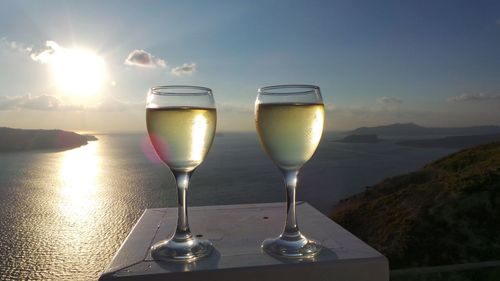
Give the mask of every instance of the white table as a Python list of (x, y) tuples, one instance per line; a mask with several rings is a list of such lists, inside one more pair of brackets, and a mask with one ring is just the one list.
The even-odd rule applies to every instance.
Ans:
[(299, 202), (297, 206), (298, 222), (302, 233), (306, 236), (321, 242), (325, 248), (314, 261), (302, 262), (276, 259), (262, 252), (259, 244), (266, 238), (279, 235), (283, 227), (285, 216), (285, 203), (275, 203), (194, 207), (189, 207), (189, 217), (192, 233), (212, 241), (216, 251), (209, 256), (192, 263), (166, 262), (159, 262), (152, 260), (149, 249), (152, 244), (169, 236), (175, 229), (177, 208), (147, 209), (137, 223), (99, 280), (166, 280), (181, 281), (196, 280), (205, 281), (244, 280), (273, 281), (283, 280), (318, 281), (324, 280), (347, 281), (379, 281), (389, 280), (388, 260), (382, 255), (305, 202)]

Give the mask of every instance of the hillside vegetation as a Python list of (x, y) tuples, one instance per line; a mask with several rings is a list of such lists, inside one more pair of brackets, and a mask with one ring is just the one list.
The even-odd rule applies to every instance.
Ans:
[(500, 142), (494, 142), (458, 152), (429, 164), (418, 171), (409, 174), (387, 179), (359, 194), (342, 201), (333, 209), (332, 218), (337, 222), (388, 257), (392, 268), (401, 268), (440, 265), (493, 260), (500, 260)]

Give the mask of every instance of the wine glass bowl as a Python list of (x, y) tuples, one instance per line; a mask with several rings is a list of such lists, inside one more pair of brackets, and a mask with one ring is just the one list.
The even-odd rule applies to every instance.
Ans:
[(283, 258), (306, 259), (316, 256), (322, 248), (318, 242), (311, 240), (302, 235), (297, 224), (295, 203), (296, 197), (297, 177), (300, 169), (313, 155), (320, 141), (323, 129), (324, 117), (324, 107), (319, 87), (311, 85), (279, 85), (259, 88), (255, 106), (255, 122), (261, 145), (265, 151), (282, 172), (285, 181), (287, 204), (287, 216), (284, 229), (280, 237), (267, 239), (262, 244), (262, 249), (270, 255)]
[(148, 93), (146, 107), (146, 118), (147, 128), (150, 140), (158, 157), (169, 167), (176, 180), (178, 204), (178, 219), (175, 233), (168, 239), (163, 240), (151, 246), (151, 255), (155, 260), (178, 261), (191, 262), (212, 253), (213, 247), (210, 241), (197, 238), (192, 235), (188, 224), (187, 203), (187, 193), (190, 177), (195, 169), (203, 162), (212, 144), (215, 133), (217, 119), (214, 99), (211, 89), (197, 86), (161, 86), (151, 88)]

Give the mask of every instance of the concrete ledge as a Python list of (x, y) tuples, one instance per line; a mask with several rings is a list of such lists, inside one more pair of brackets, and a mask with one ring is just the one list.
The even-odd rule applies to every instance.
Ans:
[(279, 260), (261, 252), (260, 245), (265, 238), (274, 237), (280, 234), (285, 220), (285, 203), (278, 203), (193, 207), (189, 209), (190, 226), (194, 235), (200, 235), (212, 241), (216, 250), (211, 256), (192, 263), (161, 262), (153, 261), (148, 250), (152, 244), (167, 237), (175, 230), (177, 208), (153, 209), (146, 210), (122, 245), (105, 272), (101, 275), (100, 280), (207, 280), (243, 280), (273, 281), (282, 280), (290, 281), (313, 277), (315, 281), (328, 280), (350, 280), (366, 281), (389, 280), (388, 262), (386, 258), (306, 203), (297, 204), (298, 220), (303, 234), (322, 243), (325, 248), (314, 261), (301, 262), (285, 260)]

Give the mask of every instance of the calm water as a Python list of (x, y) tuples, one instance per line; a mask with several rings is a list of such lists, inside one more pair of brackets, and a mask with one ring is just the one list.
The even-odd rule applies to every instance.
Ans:
[[(98, 135), (99, 140), (77, 149), (59, 152), (0, 153), (0, 280), (34, 279), (39, 280), (96, 280), (145, 208), (175, 206), (176, 201), (174, 183), (169, 171), (156, 160), (148, 141), (143, 135), (116, 135)], [(368, 145), (362, 144), (345, 144), (330, 142), (331, 136), (324, 138), (314, 158), (304, 167), (300, 177), (298, 194), (299, 200), (308, 201), (326, 214), (336, 201), (358, 192), (384, 178), (417, 169), (427, 162), (452, 152), (447, 149), (421, 149), (398, 146), (388, 143)], [(261, 150), (255, 134), (227, 134), (217, 137), (207, 159), (193, 176), (189, 193), (190, 205), (204, 205), (284, 201), (284, 193), (279, 172)]]

